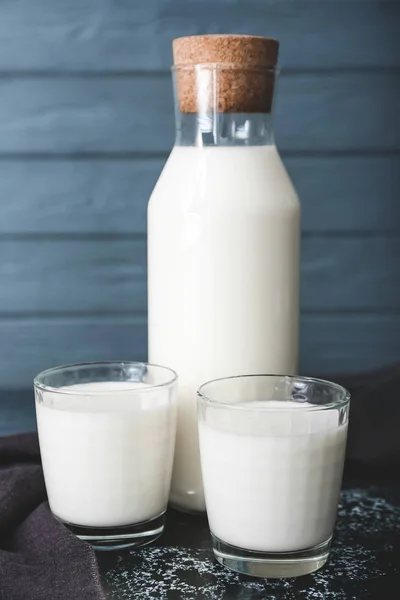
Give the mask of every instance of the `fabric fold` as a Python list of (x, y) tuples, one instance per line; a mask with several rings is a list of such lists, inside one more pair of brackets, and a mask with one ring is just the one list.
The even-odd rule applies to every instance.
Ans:
[(99, 572), (95, 555), (91, 547), (74, 536), (52, 516), (48, 506), (40, 459), (38, 442), (36, 433), (0, 438), (0, 600), (105, 600), (106, 596), (102, 589)]

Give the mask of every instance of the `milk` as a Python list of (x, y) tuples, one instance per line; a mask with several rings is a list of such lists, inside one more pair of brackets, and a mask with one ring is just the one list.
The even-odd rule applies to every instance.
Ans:
[(199, 455), (196, 408), (196, 391), (203, 382), (218, 377), (249, 373), (296, 373), (298, 357), (298, 303), (300, 210), (297, 196), (274, 145), (243, 146), (175, 146), (160, 177), (150, 200), (148, 214), (149, 361), (168, 365), (179, 373), (179, 414), (174, 468), (170, 499), (175, 505), (186, 510), (205, 510)]
[(99, 527), (121, 526), (145, 521), (164, 512), (167, 504), (172, 466), (175, 429), (175, 407), (167, 395), (142, 383), (128, 382), (103, 382), (82, 384), (61, 388), (61, 393), (43, 392), (44, 402), (36, 402), (37, 420), (41, 454), (49, 502), (52, 512), (63, 521), (77, 525)]
[(286, 552), (307, 549), (326, 541), (331, 537), (336, 517), (342, 474), (348, 424), (338, 425), (339, 412), (335, 410), (304, 411), (310, 405), (291, 402), (271, 401), (263, 404), (273, 410), (264, 413), (238, 410), (227, 416), (226, 410), (217, 411), (210, 420), (199, 424), (200, 441), (207, 510), (211, 532), (223, 542), (248, 550), (271, 552)]

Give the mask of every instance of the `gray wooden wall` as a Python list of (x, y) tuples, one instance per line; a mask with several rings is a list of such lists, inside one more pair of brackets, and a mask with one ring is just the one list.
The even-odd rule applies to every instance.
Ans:
[(369, 0), (0, 0), (0, 388), (28, 387), (34, 374), (45, 367), (67, 362), (100, 359), (146, 359), (146, 204), (173, 141), (173, 114), (170, 76), (171, 38), (185, 34), (231, 32), (271, 35), (281, 39), (281, 67), (276, 120), (277, 143), (303, 202), (301, 364), (303, 373), (365, 370), (400, 360), (400, 192), (399, 43), (400, 5), (399, 1)]

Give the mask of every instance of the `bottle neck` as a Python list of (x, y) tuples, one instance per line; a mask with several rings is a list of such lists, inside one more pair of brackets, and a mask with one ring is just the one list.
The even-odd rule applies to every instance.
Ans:
[(227, 64), (201, 64), (172, 68), (174, 87), (176, 127), (176, 137), (175, 144), (181, 146), (261, 146), (274, 144), (273, 121), (273, 101), (277, 72), (273, 69), (231, 63)]
[(273, 120), (272, 113), (221, 113), (209, 111), (203, 114), (195, 113), (182, 113), (176, 110), (176, 132), (175, 145), (180, 146), (258, 146), (271, 145), (275, 143), (274, 139)]

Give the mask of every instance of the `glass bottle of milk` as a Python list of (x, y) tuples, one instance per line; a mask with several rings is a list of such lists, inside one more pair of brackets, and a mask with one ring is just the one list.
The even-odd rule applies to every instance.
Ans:
[(173, 41), (174, 65), (173, 69), (176, 113), (176, 141), (150, 199), (148, 210), (148, 265), (149, 359), (152, 363), (168, 365), (179, 373), (179, 417), (170, 503), (177, 508), (193, 512), (205, 510), (198, 444), (196, 391), (202, 382), (215, 378), (256, 373), (296, 374), (298, 359), (299, 269), (300, 208), (298, 198), (275, 146), (272, 117), (272, 107), (279, 43), (275, 40), (260, 37), (231, 35), (209, 35), (180, 38)]

